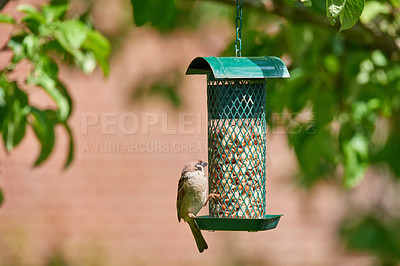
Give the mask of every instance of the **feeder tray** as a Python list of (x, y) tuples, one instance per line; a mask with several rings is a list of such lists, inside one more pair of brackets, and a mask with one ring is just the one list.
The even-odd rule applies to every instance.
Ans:
[(229, 218), (220, 218), (205, 216), (199, 216), (195, 218), (197, 224), (201, 230), (218, 231), (247, 231), (252, 232), (263, 231), (272, 229), (276, 228), (277, 225), (282, 215), (265, 215), (265, 218), (253, 219)]
[(186, 73), (187, 75), (198, 74), (207, 74), (208, 143), (209, 192), (220, 194), (220, 200), (211, 200), (209, 204), (209, 215), (194, 218), (201, 230), (250, 231), (261, 231), (275, 228), (280, 220), (281, 215), (266, 215), (266, 120), (265, 116), (266, 94), (266, 78), (289, 78), (289, 73), (283, 62), (278, 57), (198, 57), (191, 62)]

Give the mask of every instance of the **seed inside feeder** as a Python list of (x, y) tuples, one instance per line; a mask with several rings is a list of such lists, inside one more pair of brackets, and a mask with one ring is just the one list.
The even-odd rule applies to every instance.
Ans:
[(219, 172), (223, 173), (222, 177), (213, 181), (210, 187), (210, 191), (220, 194), (221, 198), (215, 205), (222, 205), (214, 207), (210, 213), (212, 217), (235, 218), (261, 218), (265, 213), (265, 208), (261, 202), (260, 198), (263, 194), (263, 175), (262, 175), (265, 156), (256, 146), (262, 145), (265, 141), (265, 136), (263, 136), (257, 126), (252, 126), (248, 123), (238, 127), (234, 121), (230, 121), (231, 125), (217, 130), (211, 134), (211, 141), (213, 142), (215, 151), (211, 156), (215, 157), (211, 160), (210, 169), (215, 169)]

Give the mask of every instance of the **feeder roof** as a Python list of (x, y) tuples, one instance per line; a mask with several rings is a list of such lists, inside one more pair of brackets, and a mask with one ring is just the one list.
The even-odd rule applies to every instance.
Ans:
[(271, 56), (262, 56), (260, 57), (196, 57), (190, 64), (186, 73), (187, 75), (200, 74), (207, 74), (212, 73), (216, 79), (231, 79), (254, 78), (286, 78), (290, 77), (289, 73), (284, 63), (280, 58)]

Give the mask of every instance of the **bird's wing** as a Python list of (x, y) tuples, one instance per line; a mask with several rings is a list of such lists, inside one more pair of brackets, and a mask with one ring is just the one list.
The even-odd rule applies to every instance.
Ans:
[(178, 185), (177, 200), (177, 211), (178, 219), (179, 223), (180, 221), (182, 217), (181, 217), (179, 212), (183, 197), (184, 197), (185, 191), (183, 188), (185, 181), (185, 175), (182, 173), (181, 177), (180, 177)]

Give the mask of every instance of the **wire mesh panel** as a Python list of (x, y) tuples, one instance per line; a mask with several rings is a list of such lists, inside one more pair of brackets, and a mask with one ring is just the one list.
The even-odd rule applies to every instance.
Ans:
[(214, 79), (212, 75), (208, 75), (207, 86), (208, 108), (208, 144), (209, 172), (209, 192), (220, 194), (220, 200), (210, 201), (209, 210), (211, 217), (236, 218), (263, 218), (266, 214), (266, 189), (265, 185), (266, 175), (266, 132), (265, 109), (266, 98), (265, 79)]

